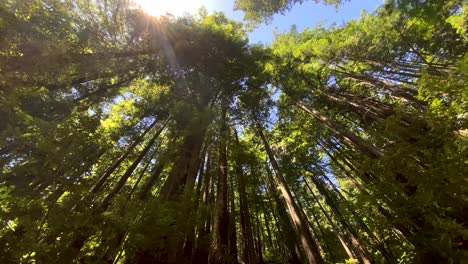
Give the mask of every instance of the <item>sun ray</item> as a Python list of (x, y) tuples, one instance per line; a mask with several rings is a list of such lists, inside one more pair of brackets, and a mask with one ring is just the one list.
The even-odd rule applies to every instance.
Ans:
[(176, 16), (180, 16), (186, 13), (192, 13), (197, 10), (201, 5), (199, 1), (189, 0), (134, 0), (135, 3), (141, 7), (144, 11), (153, 16), (157, 17), (169, 14)]

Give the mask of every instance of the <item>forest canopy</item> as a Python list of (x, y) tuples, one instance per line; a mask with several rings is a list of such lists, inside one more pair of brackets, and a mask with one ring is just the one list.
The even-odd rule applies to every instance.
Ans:
[[(0, 4), (0, 263), (408, 263), (467, 263), (468, 251), (468, 7), (466, 0), (388, 0), (373, 12), (339, 26), (314, 25), (300, 32), (295, 27), (277, 35), (270, 45), (248, 44), (248, 29), (305, 2), (301, 0), (236, 0), (234, 8), (244, 11), (245, 21), (234, 21), (221, 12), (208, 13), (204, 8), (194, 15), (153, 17), (128, 0), (1, 0)], [(317, 2), (338, 6), (347, 1), (326, 0)]]

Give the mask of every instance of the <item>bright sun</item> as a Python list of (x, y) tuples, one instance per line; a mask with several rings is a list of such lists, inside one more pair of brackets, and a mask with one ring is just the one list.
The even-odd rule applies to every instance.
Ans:
[(200, 6), (199, 2), (195, 0), (134, 0), (135, 3), (140, 6), (144, 11), (153, 16), (157, 17), (169, 13), (175, 16), (179, 16), (185, 13), (192, 13), (197, 11)]

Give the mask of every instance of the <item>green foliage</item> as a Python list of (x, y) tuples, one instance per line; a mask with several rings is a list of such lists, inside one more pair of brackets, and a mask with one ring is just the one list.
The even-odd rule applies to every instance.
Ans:
[[(248, 45), (245, 25), (220, 13), (200, 10), (197, 16), (151, 18), (125, 0), (7, 1), (0, 2), (0, 220), (0, 263), (115, 263), (205, 263), (220, 255), (228, 262), (258, 263), (260, 258), (269, 263), (305, 262), (313, 252), (316, 259), (336, 263), (458, 263), (467, 258), (466, 243), (468, 128), (466, 4), (459, 1), (388, 1), (381, 8), (339, 27), (318, 25), (300, 32), (293, 26), (290, 31), (276, 35), (272, 46)], [(300, 1), (263, 1), (241, 0), (235, 4), (253, 24), (270, 20), (275, 13), (284, 13)], [(336, 6), (343, 1), (322, 1)], [(307, 249), (315, 242), (316, 250)]]
[[(255, 24), (271, 21), (273, 15), (278, 13), (285, 14), (289, 10), (296, 4), (302, 4), (305, 0), (275, 0), (271, 1), (253, 0), (236, 0), (235, 3), (234, 9), (238, 10), (242, 10), (244, 13), (244, 20), (248, 21)], [(338, 7), (344, 0), (315, 0), (315, 2), (322, 2), (329, 5), (332, 4)]]

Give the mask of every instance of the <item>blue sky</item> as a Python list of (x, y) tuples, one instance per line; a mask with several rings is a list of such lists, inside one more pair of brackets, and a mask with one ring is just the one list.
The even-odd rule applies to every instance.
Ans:
[[(312, 27), (320, 22), (325, 22), (328, 24), (335, 23), (339, 25), (351, 19), (359, 17), (363, 9), (372, 12), (378, 6), (382, 4), (382, 0), (353, 0), (341, 6), (337, 10), (332, 6), (326, 6), (322, 4), (317, 4), (313, 1), (308, 0), (301, 5), (297, 4), (288, 12), (284, 15), (275, 15), (270, 25), (263, 24), (257, 27), (254, 31), (249, 34), (250, 43), (259, 43), (268, 44), (272, 42), (275, 29), (279, 32), (288, 31), (294, 23), (300, 32), (307, 27)], [(210, 1), (205, 5), (209, 11), (223, 11), (228, 17), (239, 20), (243, 19), (243, 13), (239, 11), (233, 11), (234, 0), (219, 0), (217, 1)]]

